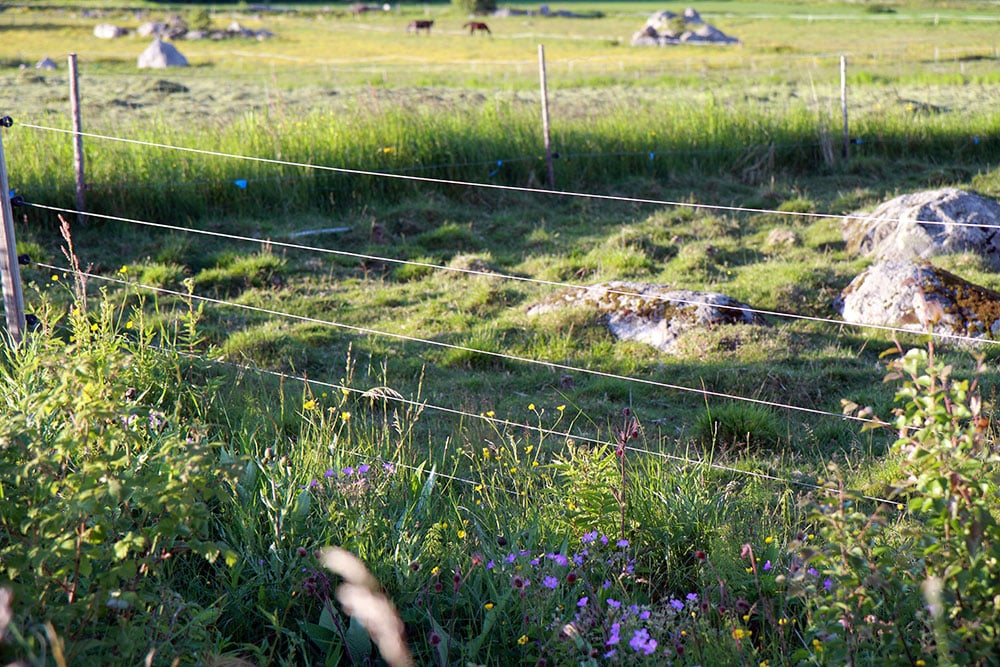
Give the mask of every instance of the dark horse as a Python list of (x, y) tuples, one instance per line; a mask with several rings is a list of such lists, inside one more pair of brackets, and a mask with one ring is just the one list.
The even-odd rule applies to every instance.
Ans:
[(487, 24), (482, 22), (470, 22), (465, 24), (464, 24), (463, 28), (468, 28), (470, 35), (476, 34), (474, 32), (481, 31), (486, 33), (491, 36), (492, 34)]
[(409, 23), (406, 30), (409, 32), (413, 31), (417, 33), (421, 30), (425, 30), (429, 34), (435, 20), (414, 20)]

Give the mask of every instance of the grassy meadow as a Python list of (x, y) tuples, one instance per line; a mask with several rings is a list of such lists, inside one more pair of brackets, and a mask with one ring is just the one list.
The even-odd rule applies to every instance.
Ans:
[[(971, 350), (839, 323), (831, 302), (868, 262), (845, 251), (838, 217), (916, 190), (954, 185), (1000, 199), (1000, 82), (997, 2), (707, 2), (694, 5), (706, 21), (743, 42), (737, 46), (631, 47), (628, 41), (653, 11), (684, 6), (633, 2), (552, 4), (594, 17), (489, 16), (493, 37), (467, 34), (464, 16), (448, 4), (403, 4), (355, 16), (347, 4), (299, 4), (286, 11), (141, 3), (7, 6), (0, 13), (0, 113), (15, 120), (2, 136), (11, 187), (29, 203), (14, 209), (26, 306), (39, 323), (22, 344), (4, 347), (0, 482), (0, 660), (33, 664), (398, 665), (368, 610), (393, 601), (415, 665), (672, 665), (994, 664), (1000, 613), (991, 569), (998, 554), (994, 346)], [(577, 309), (530, 317), (526, 309), (566, 286), (627, 279), (728, 294), (766, 313), (768, 327), (726, 326), (684, 337), (675, 356), (613, 339), (595, 314)], [(169, 14), (275, 32), (269, 40), (176, 41), (192, 67), (155, 71), (135, 68), (144, 38), (96, 39), (92, 27), (106, 21), (130, 28)], [(78, 53), (89, 217), (57, 213), (75, 208), (66, 55)], [(331, 569), (331, 544), (359, 556), (379, 583), (352, 606)], [(540, 118), (538, 44), (544, 47), (556, 187), (548, 192)], [(1000, 281), (978, 258), (958, 254), (934, 263), (996, 291)], [(839, 56), (846, 55), (851, 153), (842, 157)], [(843, 416), (843, 402), (870, 407), (882, 425)], [(434, 18), (431, 35), (405, 33), (410, 19)], [(43, 56), (58, 61), (55, 72), (33, 68)]]

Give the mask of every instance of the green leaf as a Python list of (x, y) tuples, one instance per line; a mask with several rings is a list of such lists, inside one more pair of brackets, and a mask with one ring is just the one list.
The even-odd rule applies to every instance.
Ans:
[(357, 665), (365, 664), (372, 652), (372, 643), (369, 634), (355, 617), (351, 617), (345, 638), (348, 651), (352, 664)]

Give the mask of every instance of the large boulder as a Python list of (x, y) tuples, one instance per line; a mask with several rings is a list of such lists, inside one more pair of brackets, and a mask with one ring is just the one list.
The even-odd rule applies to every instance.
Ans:
[(686, 8), (681, 16), (666, 9), (654, 12), (647, 20), (642, 29), (633, 34), (631, 42), (632, 46), (658, 46), (690, 43), (739, 44), (739, 39), (728, 36), (703, 20), (697, 11), (692, 8)]
[(560, 308), (574, 305), (591, 307), (603, 314), (610, 332), (617, 338), (645, 343), (667, 353), (672, 352), (681, 336), (689, 331), (700, 328), (705, 329), (727, 324), (744, 324), (765, 325), (769, 324), (749, 306), (723, 294), (685, 290), (672, 290), (661, 285), (624, 281), (610, 282), (565, 290), (528, 309), (530, 315), (539, 315)]
[(183, 67), (188, 66), (188, 60), (171, 44), (166, 43), (159, 39), (155, 39), (145, 51), (139, 56), (137, 64), (139, 68), (152, 68)]
[(870, 256), (882, 261), (914, 259), (927, 259), (937, 255), (962, 252), (973, 252), (983, 257), (993, 269), (1000, 270), (1000, 202), (952, 187), (903, 195), (879, 205), (872, 213), (856, 213), (844, 218), (842, 228), (848, 251)]
[(969, 282), (953, 274), (924, 262), (887, 261), (874, 264), (855, 278), (842, 292), (834, 304), (846, 322), (901, 329), (924, 333), (928, 331), (945, 336), (991, 339), (1000, 339), (1000, 293)]

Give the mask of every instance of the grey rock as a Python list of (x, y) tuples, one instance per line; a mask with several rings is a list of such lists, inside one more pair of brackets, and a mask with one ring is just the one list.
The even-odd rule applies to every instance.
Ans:
[(890, 260), (927, 259), (937, 255), (964, 252), (973, 252), (983, 257), (993, 269), (1000, 270), (1000, 202), (955, 188), (946, 188), (903, 195), (880, 205), (872, 213), (856, 213), (843, 218), (842, 229), (848, 251), (886, 261)]
[(699, 328), (705, 329), (727, 324), (742, 324), (765, 325), (769, 324), (749, 306), (723, 294), (685, 290), (672, 290), (661, 285), (626, 281), (611, 281), (605, 283), (565, 290), (528, 309), (529, 315), (540, 315), (559, 308), (577, 305), (590, 307), (603, 314), (610, 332), (617, 338), (645, 343), (667, 353), (672, 352), (683, 334)]
[(842, 292), (833, 305), (846, 322), (896, 328), (923, 333), (932, 332), (940, 335), (987, 339), (1000, 339), (1000, 293), (972, 283), (956, 275), (925, 262), (897, 261), (887, 261), (874, 264), (855, 278)]
[(106, 23), (102, 23), (95, 26), (93, 33), (95, 37), (102, 39), (113, 39), (121, 37), (127, 34), (127, 30), (115, 25)]
[(137, 63), (138, 68), (147, 68), (160, 69), (168, 67), (184, 67), (188, 66), (188, 60), (171, 44), (166, 43), (159, 39), (155, 39), (139, 57)]

